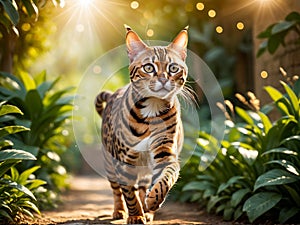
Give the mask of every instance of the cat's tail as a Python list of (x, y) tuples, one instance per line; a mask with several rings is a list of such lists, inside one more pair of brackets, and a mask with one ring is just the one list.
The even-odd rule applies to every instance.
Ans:
[(95, 100), (95, 106), (96, 110), (101, 117), (102, 117), (103, 110), (105, 109), (105, 106), (110, 97), (111, 97), (112, 93), (107, 91), (103, 91), (105, 92), (100, 92), (97, 96)]

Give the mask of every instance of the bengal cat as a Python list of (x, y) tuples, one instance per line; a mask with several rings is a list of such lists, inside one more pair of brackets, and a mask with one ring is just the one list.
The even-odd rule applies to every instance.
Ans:
[(168, 46), (147, 46), (131, 28), (127, 26), (126, 43), (129, 61), (130, 84), (113, 93), (105, 91), (100, 93), (96, 98), (95, 102), (96, 110), (102, 118), (102, 140), (104, 148), (107, 177), (112, 187), (114, 198), (114, 206), (113, 219), (120, 219), (125, 218), (128, 212), (127, 223), (132, 224), (144, 224), (148, 221), (152, 221), (154, 213), (163, 203), (167, 194), (178, 178), (180, 169), (179, 156), (183, 142), (183, 130), (180, 115), (180, 106), (177, 95), (183, 92), (188, 70), (185, 62), (188, 37), (187, 28), (183, 29)]

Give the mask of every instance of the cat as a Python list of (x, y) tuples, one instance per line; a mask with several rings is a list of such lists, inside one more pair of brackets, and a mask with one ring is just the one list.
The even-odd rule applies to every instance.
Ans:
[(163, 203), (169, 191), (178, 179), (180, 167), (179, 156), (183, 143), (183, 130), (180, 113), (180, 104), (176, 95), (183, 93), (187, 78), (188, 70), (185, 60), (187, 55), (188, 27), (182, 30), (168, 46), (148, 46), (141, 39), (129, 26), (125, 26), (126, 30), (126, 44), (129, 61), (130, 84), (113, 93), (106, 91), (102, 92), (96, 97), (95, 104), (96, 110), (102, 118), (102, 143), (104, 147), (105, 165), (107, 176), (113, 191), (114, 201), (113, 219), (122, 219), (127, 217), (127, 224), (143, 224), (153, 220), (154, 213)]

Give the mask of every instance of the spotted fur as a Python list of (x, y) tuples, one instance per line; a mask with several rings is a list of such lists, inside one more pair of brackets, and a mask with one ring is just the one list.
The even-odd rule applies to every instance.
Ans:
[(103, 91), (98, 95), (95, 102), (96, 110), (102, 118), (102, 139), (108, 180), (110, 181), (114, 197), (114, 209), (113, 218), (117, 219), (124, 218), (128, 211), (127, 223), (132, 224), (140, 223), (144, 224), (147, 220), (151, 220), (155, 211), (161, 206), (165, 199), (167, 194), (178, 178), (180, 169), (179, 160), (179, 154), (181, 150), (183, 141), (183, 131), (180, 116), (180, 104), (176, 96), (182, 92), (187, 76), (187, 67), (185, 63), (187, 39), (187, 29), (182, 30), (169, 46), (157, 46), (151, 47), (147, 46), (131, 28), (127, 27), (126, 39), (127, 49), (130, 62), (129, 71), (131, 83), (113, 93)]

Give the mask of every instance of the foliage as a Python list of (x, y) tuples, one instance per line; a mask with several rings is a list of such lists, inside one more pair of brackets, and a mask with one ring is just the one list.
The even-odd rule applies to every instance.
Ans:
[(3, 101), (0, 105), (0, 122), (1, 126), (0, 133), (0, 222), (4, 222), (8, 221), (15, 222), (20, 221), (25, 216), (33, 217), (33, 213), (40, 213), (38, 208), (36, 205), (36, 198), (33, 193), (37, 191), (40, 186), (45, 184), (47, 182), (37, 179), (29, 178), (31, 174), (40, 168), (36, 166), (20, 173), (15, 166), (24, 160), (30, 160), (28, 161), (36, 160), (36, 157), (30, 153), (22, 150), (12, 149), (13, 145), (11, 141), (4, 138), (11, 134), (14, 134), (20, 132), (28, 131), (29, 129), (23, 126), (14, 125), (10, 126), (5, 124), (5, 117), (9, 114), (22, 114), (22, 112), (16, 107), (12, 105), (5, 105)]
[(40, 193), (39, 203), (44, 207), (49, 207), (54, 203), (51, 198), (56, 197), (58, 192), (67, 187), (67, 181), (68, 175), (65, 168), (62, 164), (61, 157), (66, 151), (70, 141), (67, 137), (69, 131), (64, 126), (71, 116), (72, 107), (71, 102), (74, 96), (66, 96), (72, 89), (68, 87), (57, 91), (54, 89), (59, 79), (52, 81), (46, 81), (46, 73), (44, 72), (34, 79), (30, 76), (26, 74), (21, 74), (21, 79), (7, 73), (0, 73), (0, 80), (2, 85), (0, 88), (0, 99), (16, 106), (25, 114), (21, 116), (7, 117), (4, 123), (15, 126), (24, 126), (31, 129), (28, 131), (16, 134), (10, 135), (9, 139), (14, 142), (16, 147), (22, 148), (36, 157), (36, 161), (21, 162), (17, 167), (23, 170), (38, 166), (41, 168), (35, 172), (37, 178), (47, 182), (45, 193)]
[[(0, 53), (0, 70), (12, 73), (13, 69), (15, 73), (18, 70), (25, 70), (38, 56), (37, 52), (40, 53), (47, 48), (46, 38), (50, 34), (53, 27), (50, 20), (46, 19), (50, 17), (53, 6), (62, 5), (65, 1), (55, 0), (47, 0), (43, 1), (35, 0), (0, 0), (0, 46), (1, 44)], [(19, 62), (16, 64), (13, 62)]]
[[(293, 31), (297, 33), (299, 37), (300, 35), (300, 16), (299, 12), (292, 12), (286, 16), (284, 20), (278, 22), (271, 25), (258, 35), (258, 38), (265, 39), (260, 45), (257, 53), (257, 57), (261, 56), (264, 52), (268, 51), (270, 54), (274, 54), (280, 45), (281, 45), (285, 46), (285, 40), (287, 35)], [(299, 39), (295, 41), (299, 44)]]
[(292, 87), (281, 81), (286, 93), (284, 94), (268, 85), (265, 89), (273, 100), (276, 107), (283, 115), (273, 123), (265, 113), (267, 106), (258, 111), (247, 111), (239, 107), (235, 107), (236, 114), (244, 121), (238, 122), (227, 119), (226, 124), (226, 135), (222, 142), (204, 132), (200, 132), (198, 140), (198, 164), (209, 157), (221, 147), (215, 159), (208, 168), (195, 167), (196, 163), (194, 158), (193, 168), (198, 176), (183, 186), (183, 197), (193, 201), (205, 202), (206, 207), (209, 212), (222, 213), (225, 220), (236, 220), (247, 217), (251, 223), (260, 219), (264, 216), (277, 220), (281, 223), (291, 221), (300, 215), (300, 161), (299, 157), (300, 141), (300, 112), (299, 108), (300, 96), (300, 83), (299, 79)]

